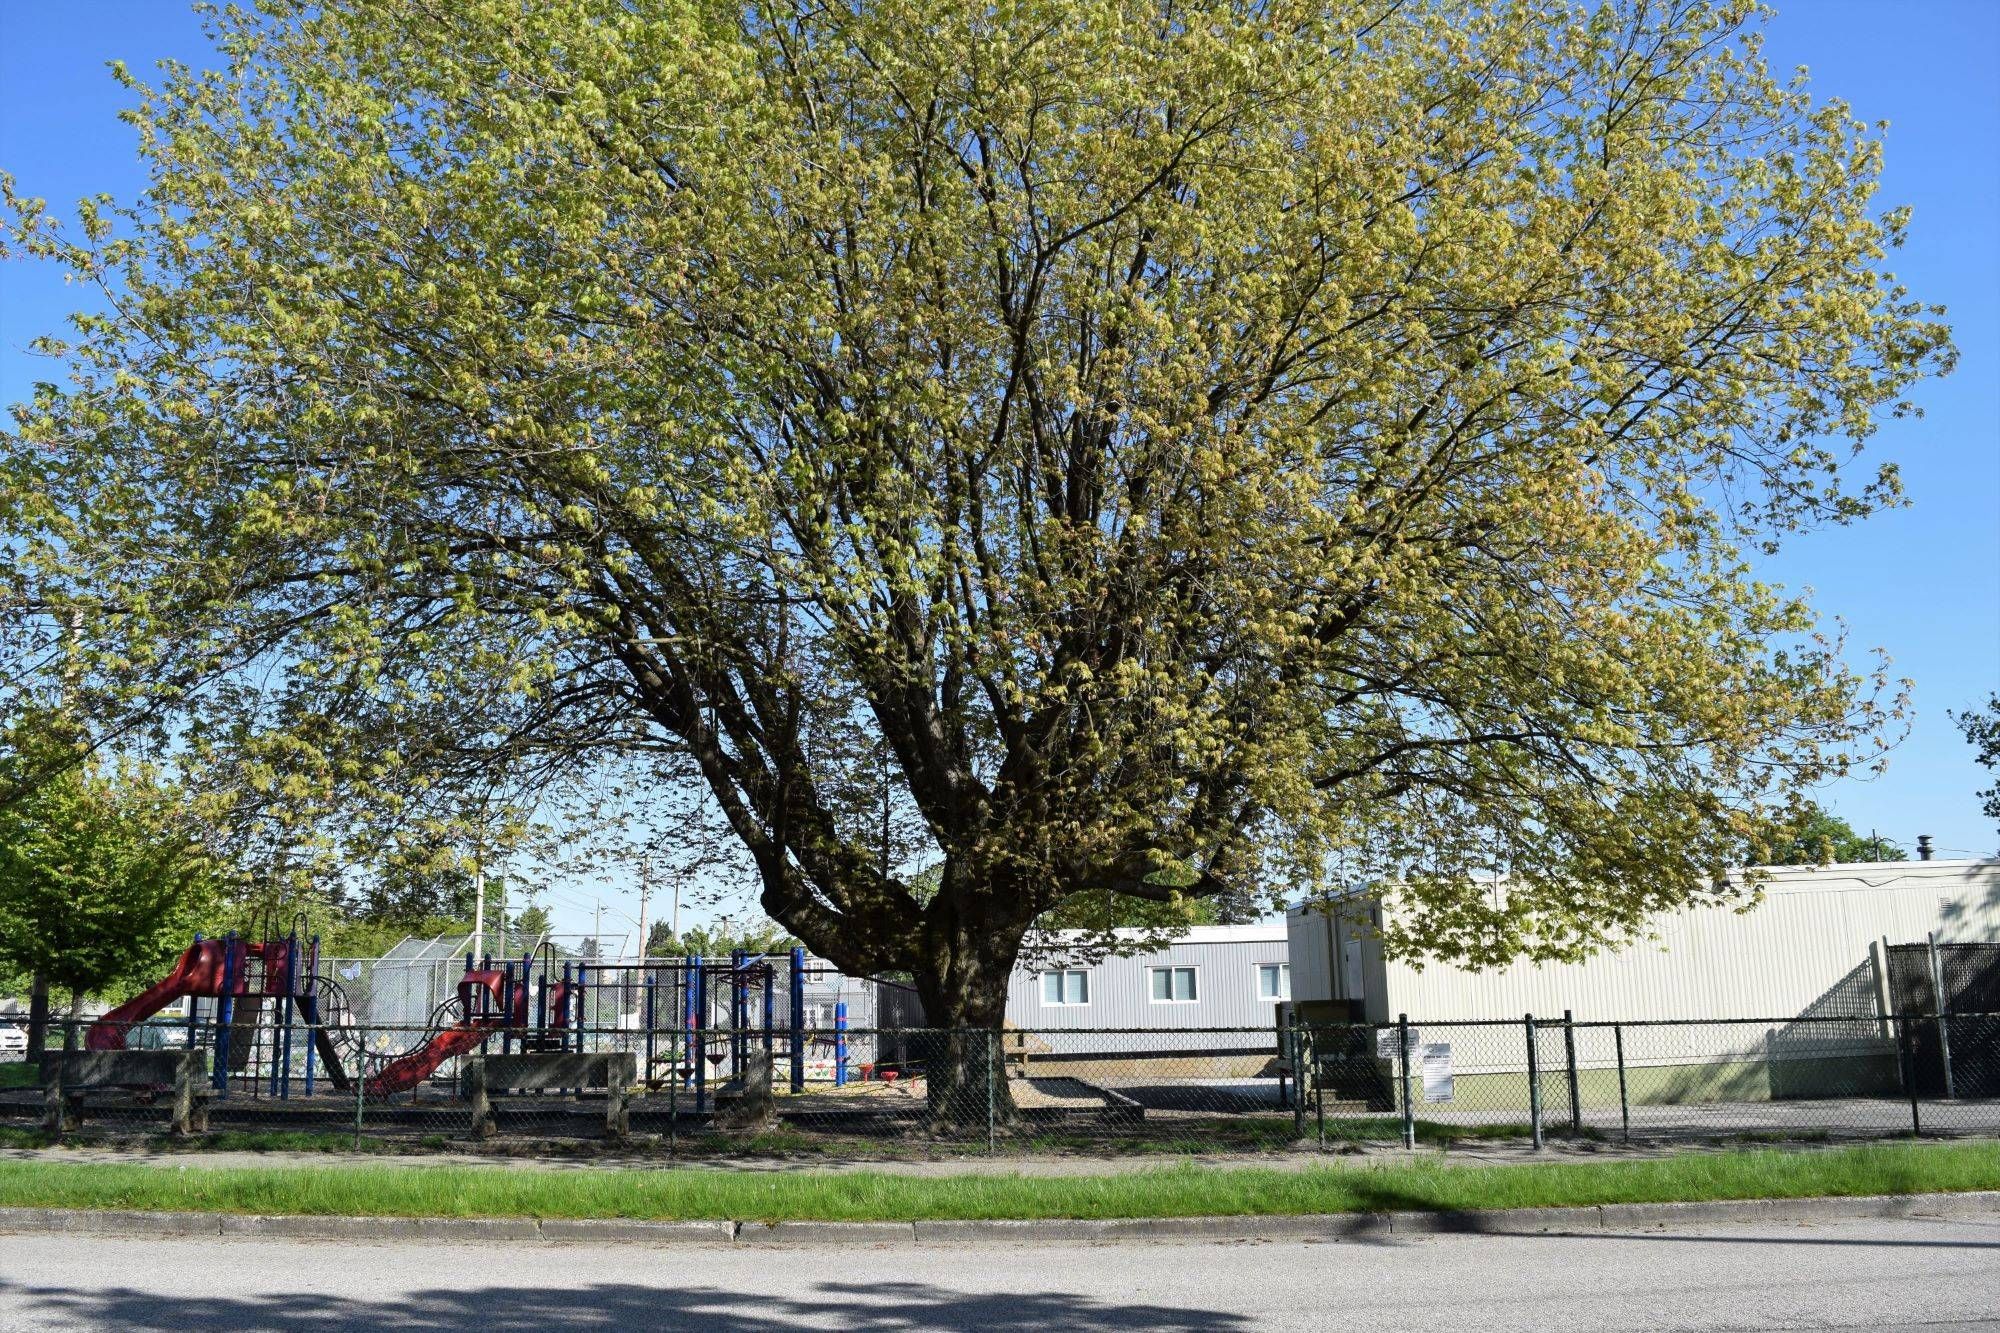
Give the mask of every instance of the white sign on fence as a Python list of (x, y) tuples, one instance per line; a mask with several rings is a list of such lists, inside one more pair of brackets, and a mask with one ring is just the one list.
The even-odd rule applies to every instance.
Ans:
[(1429, 1043), (1421, 1048), (1421, 1068), (1423, 1084), (1423, 1100), (1427, 1102), (1449, 1102), (1453, 1097), (1452, 1046), (1448, 1043)]
[[(1397, 1058), (1398, 1029), (1394, 1026), (1377, 1029), (1377, 1059), (1392, 1060)], [(1421, 1047), (1421, 1036), (1418, 1028), (1411, 1026), (1408, 1030), (1408, 1040), (1413, 1056)]]

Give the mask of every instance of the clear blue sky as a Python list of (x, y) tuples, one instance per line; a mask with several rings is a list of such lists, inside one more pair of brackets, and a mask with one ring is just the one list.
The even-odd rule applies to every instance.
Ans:
[[(1826, 530), (1795, 542), (1771, 568), (1775, 578), (1813, 588), (1818, 606), (1847, 620), (1855, 646), (1885, 648), (1897, 674), (1915, 679), (1915, 727), (1881, 779), (1845, 782), (1825, 792), (1826, 803), (1857, 825), (1909, 846), (1927, 831), (1945, 854), (1995, 854), (2000, 833), (1980, 816), (1973, 793), (1987, 779), (1945, 714), (2000, 688), (2000, 77), (2000, 0), (1788, 0), (1768, 28), (1768, 53), (1778, 68), (1806, 65), (1819, 95), (1844, 97), (1864, 119), (1891, 121), (1882, 203), (1913, 206), (1911, 241), (1891, 262), (1917, 296), (1947, 304), (1962, 359), (1953, 377), (1919, 387), (1924, 419), (1886, 424), (1872, 447), (1901, 464), (1913, 506), (1854, 528)], [(62, 207), (91, 192), (130, 197), (142, 186), (129, 131), (114, 118), (124, 98), (103, 67), (116, 58), (143, 72), (162, 56), (200, 62), (207, 48), (195, 19), (179, 0), (0, 0), (0, 169), (14, 173), (22, 189)], [(0, 400), (13, 401), (48, 370), (21, 352), (27, 339), (54, 326), (78, 298), (47, 274), (17, 264), (0, 266)], [(574, 899), (554, 904), (567, 929), (589, 928)]]

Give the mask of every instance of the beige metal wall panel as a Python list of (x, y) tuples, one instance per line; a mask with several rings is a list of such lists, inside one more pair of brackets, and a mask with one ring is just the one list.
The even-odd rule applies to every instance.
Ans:
[[(1761, 904), (1745, 912), (1713, 907), (1671, 914), (1655, 922), (1654, 937), (1577, 964), (1519, 964), (1488, 971), (1382, 960), (1371, 939), (1365, 940), (1368, 1018), (1391, 1022), (1399, 1012), (1420, 1020), (1515, 1018), (1530, 1012), (1554, 1017), (1570, 1009), (1579, 1020), (1836, 1016), (1875, 1012), (1869, 945), (1886, 937), (1892, 943), (1919, 941), (1934, 930), (1942, 941), (2000, 939), (2000, 860), (1888, 863), (1771, 869)], [(1300, 1000), (1331, 999), (1323, 971), (1294, 972), (1294, 995)], [(1310, 975), (1316, 988), (1308, 993), (1300, 984)], [(1297, 935), (1309, 935), (1310, 926), (1301, 921)]]

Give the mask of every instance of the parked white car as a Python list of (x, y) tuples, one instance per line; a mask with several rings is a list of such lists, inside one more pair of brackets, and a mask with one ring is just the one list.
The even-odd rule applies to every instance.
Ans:
[(25, 1056), (28, 1044), (26, 1028), (10, 1023), (0, 1023), (0, 1059), (9, 1059)]

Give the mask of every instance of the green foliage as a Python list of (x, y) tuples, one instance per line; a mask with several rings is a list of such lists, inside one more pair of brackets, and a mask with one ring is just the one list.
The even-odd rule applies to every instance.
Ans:
[[(2000, 775), (2000, 693), (1995, 693), (1989, 700), (1984, 710), (1972, 709), (1955, 715), (1955, 720), (1967, 739), (1977, 750), (1977, 761), (1991, 772)], [(1983, 812), (2000, 824), (2000, 778), (1979, 794), (1983, 799)]]
[[(392, 858), (382, 865), (350, 903), (349, 911), (360, 920), (388, 926), (400, 926), (415, 933), (417, 925), (437, 918), (472, 920), (476, 896), (473, 872), (450, 856), (433, 855), (420, 858)], [(494, 920), (499, 920), (497, 904), (504, 902), (504, 887), (496, 879), (488, 882), (488, 902), (496, 905)]]
[(549, 933), (553, 925), (550, 913), (538, 904), (531, 904), (514, 918), (511, 924), (514, 930), (524, 936), (540, 936)]
[(1899, 861), (1907, 859), (1907, 853), (1893, 841), (1857, 833), (1847, 821), (1815, 805), (1808, 804), (1789, 819), (1774, 825), (1759, 842), (1752, 853), (1756, 863), (1771, 865), (1819, 865), (1841, 863)]
[(655, 922), (649, 927), (646, 953), (648, 957), (682, 957), (692, 955), (707, 957), (726, 957), (739, 949), (751, 954), (782, 955), (801, 943), (775, 922), (762, 918), (740, 923), (726, 918), (712, 925), (696, 926), (677, 937), (668, 922)]
[(1079, 930), (1102, 934), (1118, 929), (1142, 929), (1168, 931), (1189, 926), (1218, 924), (1219, 918), (1215, 903), (1206, 899), (1178, 898), (1163, 902), (1100, 890), (1075, 893), (1037, 920), (1037, 930)]
[[(1803, 597), (1749, 576), (1759, 551), (1900, 502), (1894, 465), (1855, 457), (1917, 381), (1951, 364), (1948, 330), (1881, 267), (1907, 220), (1875, 199), (1883, 148), (1875, 131), (1761, 59), (1756, 4), (1419, 0), (1400, 5), (1189, 0), (1165, 23), (1154, 0), (882, 0), (777, 9), (686, 0), (461, 0), (412, 23), (388, 0), (227, 7), (214, 16), (225, 69), (128, 80), (149, 189), (128, 208), (91, 200), (71, 228), (19, 197), (5, 245), (117, 297), (44, 346), (72, 378), (38, 386), (0, 446), (0, 520), (18, 536), (14, 581), (77, 630), (72, 669), (121, 718), (168, 718), (221, 808), (333, 844), (461, 840), (496, 784), (562, 805), (606, 782), (687, 804), (755, 866), (764, 911), (852, 972), (911, 971), (949, 1013), (991, 1021), (1024, 932), (1075, 896), (1270, 901), (1342, 873), (1399, 884), (1387, 945), (1479, 963), (1578, 956), (1665, 910), (1708, 900), (1772, 814), (1879, 754), (1903, 701), (1881, 672), (1855, 668)], [(938, 865), (929, 894), (893, 867)]]
[[(0, 959), (15, 973), (39, 972), (54, 986), (76, 993), (101, 992), (155, 979), (160, 968), (187, 945), (195, 928), (219, 897), (224, 874), (202, 839), (203, 829), (189, 822), (181, 794), (150, 770), (135, 764), (79, 763), (58, 771), (0, 809)], [(13, 749), (10, 762), (34, 763), (37, 743), (31, 739)]]

